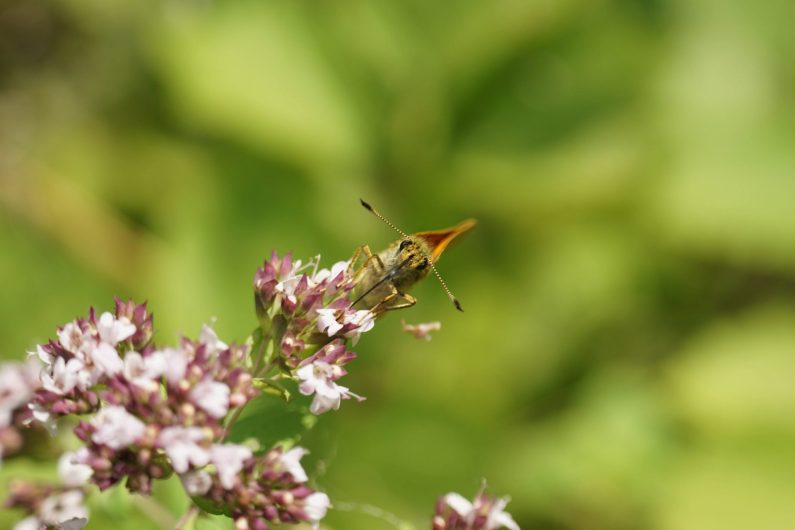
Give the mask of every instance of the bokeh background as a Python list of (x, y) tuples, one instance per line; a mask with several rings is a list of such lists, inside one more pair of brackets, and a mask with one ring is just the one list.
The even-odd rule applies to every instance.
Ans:
[[(251, 289), (252, 273), (272, 248), (331, 263), (348, 257), (357, 245), (385, 246), (395, 234), (357, 205), (363, 196), (406, 231), (442, 228), (472, 215), (481, 224), (441, 259), (440, 270), (467, 310), (457, 314), (433, 279), (416, 288), (417, 307), (386, 318), (360, 341), (347, 385), (370, 399), (324, 416), (307, 439), (318, 484), (339, 504), (325, 524), (336, 530), (380, 530), (396, 523), (426, 528), (437, 496), (451, 490), (472, 495), (486, 477), (491, 493), (512, 495), (509, 510), (525, 530), (731, 530), (795, 528), (795, 36), (791, 3), (784, 0), (455, 0), (283, 0), (3, 0), (0, 4), (0, 356), (15, 360), (88, 307), (110, 308), (113, 295), (149, 300), (163, 344), (215, 317), (221, 338), (242, 340), (255, 325)], [(174, 483), (162, 485), (149, 505), (112, 492), (94, 498), (92, 528), (153, 529), (185, 506)], [(400, 317), (412, 322), (441, 320), (443, 328), (430, 343), (417, 341), (400, 331)], [(5, 463), (0, 476), (46, 474), (45, 463), (20, 458)]]

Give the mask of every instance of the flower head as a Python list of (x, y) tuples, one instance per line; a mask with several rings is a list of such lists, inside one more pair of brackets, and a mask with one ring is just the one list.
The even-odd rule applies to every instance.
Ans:
[(505, 511), (509, 498), (494, 498), (486, 495), (482, 490), (472, 502), (457, 493), (449, 493), (439, 499), (436, 511), (432, 524), (433, 530), (496, 530), (504, 528), (511, 530), (519, 530), (519, 527), (510, 515)]

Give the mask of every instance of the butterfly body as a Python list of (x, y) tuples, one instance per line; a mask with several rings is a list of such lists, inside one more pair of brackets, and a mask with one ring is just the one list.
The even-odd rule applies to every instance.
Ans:
[[(380, 253), (374, 255), (366, 244), (358, 250), (366, 256), (358, 287), (355, 293), (356, 298), (355, 305), (360, 308), (373, 310), (376, 314), (392, 309), (397, 309), (414, 305), (416, 299), (407, 293), (416, 283), (425, 277), (433, 270), (458, 308), (461, 309), (460, 304), (449, 292), (436, 271), (434, 266), (445, 249), (455, 238), (474, 227), (477, 221), (469, 219), (451, 228), (416, 233), (410, 235), (402, 233), (403, 237), (393, 243)], [(362, 201), (365, 207), (380, 217), (370, 206)]]

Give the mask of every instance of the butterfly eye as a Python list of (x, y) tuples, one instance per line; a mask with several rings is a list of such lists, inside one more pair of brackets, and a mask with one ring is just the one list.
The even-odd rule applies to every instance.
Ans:
[(409, 240), (404, 240), (400, 243), (399, 248), (400, 252), (401, 251), (411, 244), (411, 241)]
[(426, 268), (428, 266), (429, 262), (427, 258), (425, 258), (417, 265), (416, 269), (418, 270), (422, 270)]

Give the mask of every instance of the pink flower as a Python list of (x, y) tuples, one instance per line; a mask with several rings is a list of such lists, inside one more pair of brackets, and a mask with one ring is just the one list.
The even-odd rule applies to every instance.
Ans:
[(75, 321), (68, 323), (58, 330), (59, 343), (64, 349), (75, 354), (81, 351), (82, 348), (86, 341), (86, 337), (83, 331)]
[(358, 341), (361, 334), (368, 331), (373, 328), (375, 316), (374, 313), (368, 310), (358, 310), (352, 313), (346, 313), (344, 320), (344, 324), (351, 324), (355, 326), (355, 328), (345, 333), (346, 337), (350, 338), (354, 346)]
[(115, 346), (120, 342), (125, 340), (135, 334), (137, 328), (126, 317), (116, 318), (109, 312), (104, 312), (100, 317), (96, 324), (97, 330), (102, 341), (111, 345)]
[(79, 386), (84, 389), (88, 384), (90, 376), (83, 363), (80, 359), (74, 358), (67, 361), (62, 357), (58, 357), (51, 367), (51, 374), (47, 371), (42, 372), (41, 377), (42, 388), (55, 394), (62, 395), (67, 394), (75, 388)]
[(201, 467), (205, 466), (210, 460), (209, 452), (196, 442), (208, 442), (208, 434), (205, 430), (198, 427), (167, 427), (160, 432), (157, 441), (158, 446), (164, 449), (171, 461), (172, 466), (177, 473), (185, 473), (190, 465)]
[(349, 397), (349, 389), (336, 384), (333, 379), (336, 370), (341, 370), (340, 368), (319, 360), (299, 368), (295, 373), (300, 382), (299, 391), (304, 395), (316, 394), (309, 409), (313, 414), (318, 415), (329, 410), (339, 410), (341, 399)]
[(338, 331), (342, 329), (343, 324), (338, 322), (336, 315), (339, 311), (339, 310), (327, 308), (315, 309), (318, 316), (317, 325), (319, 331), (326, 334), (330, 337), (334, 336)]
[(243, 467), (244, 462), (253, 456), (252, 450), (244, 446), (235, 444), (216, 444), (211, 447), (211, 461), (216, 467), (221, 485), (226, 489), (233, 489), (235, 478)]
[(316, 285), (328, 280), (334, 280), (339, 274), (347, 269), (349, 265), (349, 261), (341, 261), (332, 265), (331, 269), (322, 269), (312, 276), (310, 280), (310, 285)]
[(39, 517), (43, 523), (54, 526), (58, 525), (63, 526), (64, 523), (70, 522), (74, 519), (79, 519), (84, 520), (82, 526), (76, 526), (73, 528), (82, 528), (87, 521), (88, 513), (87, 509), (83, 504), (83, 493), (77, 490), (69, 490), (58, 495), (54, 495), (47, 498), (43, 501), (39, 510)]
[(440, 322), (436, 321), (425, 323), (421, 323), (414, 325), (405, 323), (405, 320), (401, 320), (401, 323), (403, 331), (413, 334), (416, 339), (423, 339), (429, 341), (432, 339), (430, 332), (440, 330), (441, 326)]
[(305, 498), (304, 502), (303, 511), (311, 522), (314, 523), (314, 527), (317, 527), (317, 523), (324, 518), (330, 505), (330, 499), (325, 493), (319, 492), (315, 492)]
[(0, 428), (7, 427), (12, 423), (14, 412), (28, 403), (32, 397), (37, 386), (37, 369), (35, 361), (24, 363), (6, 363), (0, 364)]
[[(464, 528), (468, 530), (497, 530), (503, 528), (511, 530), (520, 530), (518, 525), (508, 513), (504, 511), (509, 499), (504, 497), (496, 499), (488, 496), (481, 492), (476, 497), (473, 503), (457, 493), (449, 493), (442, 498), (441, 506), (447, 505), (460, 519), (456, 518), (457, 523), (448, 524), (443, 514), (438, 511), (434, 521), (434, 527), (443, 529)], [(465, 527), (460, 526), (461, 522), (466, 523)]]
[(167, 364), (165, 355), (161, 352), (155, 352), (145, 357), (137, 352), (132, 351), (125, 354), (124, 361), (124, 376), (128, 381), (137, 386), (151, 392), (156, 391), (160, 385), (160, 378), (167, 369)]
[(112, 449), (117, 450), (124, 448), (133, 444), (144, 435), (146, 428), (143, 422), (128, 412), (122, 406), (106, 406), (100, 410), (90, 423), (96, 429), (90, 438), (97, 444), (106, 445)]
[[(81, 459), (79, 454), (75, 452), (66, 452), (61, 455), (58, 464), (58, 470), (61, 481), (65, 486), (72, 487), (78, 487), (87, 484), (93, 473), (92, 467), (79, 462)], [(82, 447), (83, 457), (87, 453), (87, 449)]]
[(212, 327), (208, 325), (203, 325), (199, 338), (199, 342), (203, 343), (205, 346), (207, 354), (210, 358), (217, 356), (220, 352), (227, 349), (228, 345), (219, 339)]
[(301, 458), (308, 452), (304, 447), (295, 447), (285, 452), (279, 457), (282, 465), (286, 471), (290, 473), (295, 481), (299, 483), (307, 482), (308, 477), (300, 462)]
[(110, 376), (123, 372), (124, 364), (115, 347), (105, 342), (101, 342), (88, 350), (88, 355), (93, 363), (101, 373)]
[(165, 358), (166, 366), (165, 375), (168, 382), (173, 385), (176, 385), (185, 378), (186, 373), (189, 360), (187, 354), (180, 349), (171, 348), (167, 348), (161, 351)]
[(190, 393), (190, 399), (198, 406), (215, 418), (221, 418), (225, 416), (228, 410), (229, 406), (230, 389), (226, 384), (215, 381), (209, 379), (205, 379), (194, 387)]

